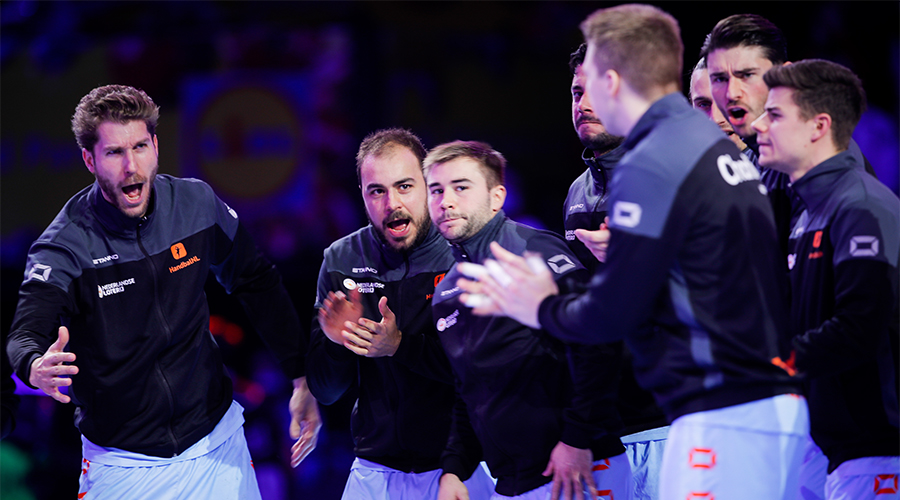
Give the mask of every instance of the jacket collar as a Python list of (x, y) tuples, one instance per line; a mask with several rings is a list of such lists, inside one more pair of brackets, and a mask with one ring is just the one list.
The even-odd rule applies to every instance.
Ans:
[(470, 262), (481, 263), (487, 258), (492, 256), (489, 246), (491, 242), (497, 240), (497, 236), (506, 219), (505, 212), (501, 209), (494, 216), (480, 231), (468, 239), (462, 242), (450, 244), (454, 258), (458, 262)]
[(621, 145), (596, 158), (591, 149), (585, 148), (582, 154), (582, 160), (590, 171), (594, 184), (604, 190), (612, 175), (612, 171), (625, 153), (626, 151)]
[(793, 191), (797, 194), (810, 210), (816, 210), (825, 200), (833, 195), (833, 187), (836, 176), (848, 170), (860, 168), (858, 160), (851, 151), (845, 150), (815, 166), (802, 177), (790, 185)]
[(376, 241), (382, 257), (387, 265), (392, 268), (400, 267), (407, 259), (411, 261), (417, 258), (418, 256), (426, 253), (436, 245), (441, 245), (446, 244), (436, 227), (432, 224), (429, 224), (428, 231), (423, 241), (416, 246), (407, 251), (397, 251), (386, 241), (381, 233), (370, 223), (369, 230), (372, 235), (373, 240)]
[(652, 104), (636, 123), (628, 135), (620, 148), (627, 150), (631, 150), (647, 135), (653, 130), (659, 120), (664, 118), (690, 110), (691, 108), (684, 96), (677, 92), (673, 92), (659, 99)]
[(157, 184), (161, 177), (157, 176), (151, 191), (147, 212), (144, 216), (136, 218), (127, 216), (105, 199), (97, 180), (92, 186), (89, 194), (91, 207), (97, 218), (106, 230), (115, 235), (132, 238), (136, 237), (139, 226), (146, 225), (152, 220), (157, 202), (158, 193)]

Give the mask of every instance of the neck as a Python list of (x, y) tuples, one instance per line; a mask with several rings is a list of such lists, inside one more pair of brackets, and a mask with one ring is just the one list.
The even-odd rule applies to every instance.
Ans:
[(626, 83), (622, 85), (621, 97), (623, 104), (623, 117), (622, 124), (625, 131), (623, 135), (627, 136), (631, 131), (640, 119), (655, 102), (668, 95), (679, 90), (677, 83), (672, 83), (665, 85), (655, 87), (647, 91), (646, 95), (641, 94), (633, 90)]
[(824, 146), (815, 150), (797, 167), (787, 174), (792, 184), (801, 178), (817, 166), (843, 151), (838, 149), (832, 145), (822, 145)]

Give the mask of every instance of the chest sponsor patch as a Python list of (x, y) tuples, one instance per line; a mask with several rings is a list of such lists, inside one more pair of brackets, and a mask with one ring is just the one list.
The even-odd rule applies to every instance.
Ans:
[(126, 286), (132, 285), (136, 282), (134, 278), (130, 278), (128, 279), (103, 285), (98, 285), (98, 294), (101, 299), (108, 296), (124, 292)]
[(382, 289), (386, 286), (382, 283), (378, 282), (356, 282), (357, 288), (360, 293), (374, 293), (376, 289)]
[(724, 154), (717, 157), (717, 166), (720, 173), (723, 178), (729, 185), (736, 186), (743, 182), (757, 180), (760, 178), (759, 172), (753, 164), (749, 160), (742, 156), (737, 160), (733, 159), (730, 155)]
[(573, 241), (576, 239), (575, 232), (574, 230), (566, 230), (565, 233), (565, 239), (568, 241)]
[(352, 268), (352, 272), (355, 274), (361, 274), (365, 273), (378, 274), (378, 273), (377, 269), (370, 267), (366, 266), (364, 267), (356, 267)]
[(787, 257), (787, 262), (789, 270), (792, 270), (794, 266), (796, 263), (796, 254), (789, 254)]
[(92, 263), (95, 265), (103, 264), (109, 262), (113, 260), (118, 260), (119, 258), (118, 254), (112, 254), (96, 259), (92, 259)]
[(856, 257), (873, 257), (878, 255), (879, 251), (879, 239), (875, 236), (860, 235), (852, 237), (850, 243), (850, 255)]
[(451, 314), (444, 318), (439, 318), (436, 323), (436, 328), (438, 332), (442, 332), (449, 328), (453, 326), (457, 323), (459, 314), (459, 310), (457, 309)]

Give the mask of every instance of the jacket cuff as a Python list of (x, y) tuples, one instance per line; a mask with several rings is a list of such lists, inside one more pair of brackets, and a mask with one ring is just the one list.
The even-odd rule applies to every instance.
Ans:
[(466, 466), (461, 457), (453, 455), (455, 456), (444, 456), (441, 460), (441, 465), (444, 473), (451, 473), (456, 475), (463, 482), (468, 480), (471, 476), (474, 470)]

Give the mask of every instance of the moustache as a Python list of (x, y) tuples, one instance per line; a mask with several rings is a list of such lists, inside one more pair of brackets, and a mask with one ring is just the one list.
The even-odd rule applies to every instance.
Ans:
[(437, 225), (447, 220), (454, 219), (458, 219), (465, 218), (463, 214), (458, 212), (446, 212), (436, 221)]

